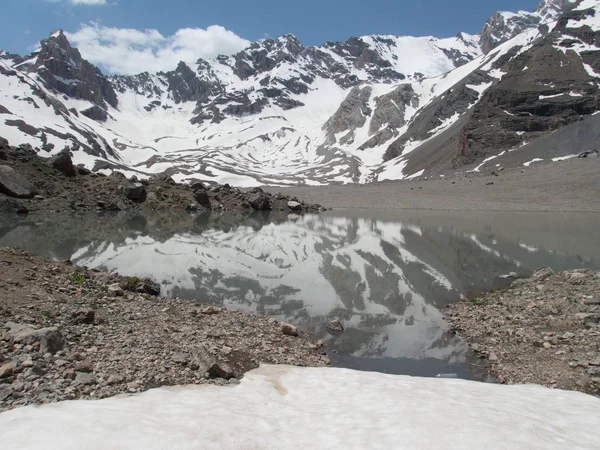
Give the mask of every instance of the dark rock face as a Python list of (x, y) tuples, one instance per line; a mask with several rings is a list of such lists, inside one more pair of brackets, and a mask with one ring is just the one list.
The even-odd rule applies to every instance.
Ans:
[(82, 58), (78, 50), (72, 47), (63, 32), (59, 30), (51, 35), (48, 39), (42, 41), (36, 64), (32, 66), (30, 70), (35, 70), (48, 86), (70, 97), (90, 101), (105, 109), (107, 103), (116, 108), (118, 101), (115, 92), (109, 80), (101, 73), (99, 69)]
[(485, 92), (481, 100), (475, 107), (468, 123), (461, 131), (457, 154), (453, 161), (455, 167), (475, 162), (502, 150), (511, 149), (551, 131), (578, 121), (597, 110), (597, 90), (593, 78), (587, 73), (577, 53), (565, 53), (552, 47), (553, 37), (550, 35), (530, 49), (505, 64), (503, 70), (508, 73), (494, 86)]
[(196, 189), (194, 193), (194, 199), (195, 199), (197, 203), (206, 208), (210, 208), (211, 205), (209, 196), (206, 190), (202, 189)]
[(484, 53), (488, 53), (499, 45), (511, 39), (521, 33), (528, 30), (538, 28), (542, 21), (547, 21), (553, 18), (557, 18), (562, 14), (568, 11), (572, 6), (570, 0), (544, 0), (534, 13), (523, 13), (515, 14), (500, 12), (493, 15), (485, 24), (480, 33), (480, 46)]
[(183, 62), (180, 62), (175, 71), (162, 74), (165, 78), (168, 84), (168, 88), (172, 95), (176, 103), (187, 101), (194, 101), (202, 103), (206, 102), (211, 97), (221, 95), (224, 91), (223, 85), (221, 85), (209, 64), (205, 61), (199, 59), (198, 64), (199, 71), (204, 74), (204, 79), (200, 79), (192, 69)]
[(108, 119), (108, 113), (102, 108), (96, 105), (92, 107), (85, 110), (81, 111), (81, 114), (93, 120), (104, 122)]
[(271, 204), (268, 195), (261, 193), (254, 193), (249, 198), (249, 202), (252, 208), (257, 211), (266, 211), (271, 209)]
[(147, 192), (145, 186), (141, 183), (134, 183), (129, 185), (125, 188), (125, 192), (128, 199), (132, 201), (137, 203), (141, 203), (145, 201), (147, 197)]
[(77, 172), (73, 164), (70, 154), (66, 151), (63, 151), (52, 157), (48, 161), (48, 165), (53, 168), (57, 170), (67, 176), (76, 176)]
[(448, 119), (457, 113), (462, 114), (466, 112), (470, 106), (474, 104), (480, 96), (477, 92), (466, 85), (479, 85), (490, 82), (493, 79), (483, 72), (475, 72), (433, 101), (420, 111), (417, 117), (413, 120), (405, 134), (399, 139), (393, 142), (388, 148), (384, 156), (384, 161), (396, 158), (403, 152), (405, 146), (410, 140), (417, 141), (423, 141), (429, 137), (432, 130), (439, 126), (444, 120)]
[(20, 198), (32, 198), (36, 192), (34, 186), (26, 179), (15, 171), (12, 167), (4, 165), (0, 165), (0, 192), (11, 197)]
[(340, 143), (347, 143), (354, 139), (354, 130), (365, 125), (366, 119), (372, 112), (369, 106), (369, 102), (372, 91), (372, 87), (367, 87), (361, 88), (357, 86), (353, 88), (335, 113), (326, 123), (322, 129), (327, 132), (326, 144), (333, 145), (336, 141), (335, 134), (348, 131), (346, 135), (340, 139)]

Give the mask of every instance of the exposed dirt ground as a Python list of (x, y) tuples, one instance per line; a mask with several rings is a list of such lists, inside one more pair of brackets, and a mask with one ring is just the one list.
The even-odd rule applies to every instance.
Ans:
[(287, 364), (305, 366), (320, 366), (329, 364), (321, 343), (312, 342), (307, 334), (290, 325), (280, 323), (271, 318), (216, 308), (187, 300), (155, 296), (158, 286), (150, 280), (129, 278), (49, 260), (5, 248), (0, 248), (0, 411), (34, 403), (45, 403), (76, 398), (102, 398), (123, 393), (135, 393), (159, 386), (233, 382), (261, 363)]

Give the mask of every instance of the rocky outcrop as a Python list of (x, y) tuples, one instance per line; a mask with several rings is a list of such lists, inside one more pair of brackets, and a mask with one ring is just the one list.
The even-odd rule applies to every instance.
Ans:
[(210, 65), (206, 61), (198, 60), (198, 73), (202, 74), (203, 79), (184, 62), (180, 62), (174, 71), (158, 74), (164, 76), (168, 85), (168, 89), (172, 97), (176, 103), (191, 101), (202, 103), (206, 102), (209, 98), (220, 95), (225, 91), (223, 87), (214, 73)]
[(462, 130), (457, 154), (453, 162), (455, 167), (476, 162), (501, 151), (510, 149), (537, 138), (546, 133), (580, 120), (598, 109), (596, 81), (588, 74), (576, 52), (563, 52), (552, 45), (554, 41), (553, 36), (549, 35), (530, 49), (504, 64), (501, 70), (508, 72), (497, 84), (486, 91), (474, 108), (468, 123)]
[(395, 141), (389, 146), (384, 155), (385, 161), (395, 158), (402, 154), (407, 143), (411, 141), (417, 142), (426, 140), (431, 137), (432, 133), (442, 125), (446, 120), (450, 119), (457, 114), (462, 115), (478, 101), (480, 95), (473, 87), (479, 87), (491, 82), (491, 78), (485, 72), (477, 71), (468, 76), (462, 81), (424, 107), (413, 119), (408, 129), (401, 138)]
[(573, 0), (543, 0), (535, 12), (529, 13), (521, 11), (517, 14), (508, 12), (497, 12), (485, 23), (483, 28), (480, 33), (479, 43), (483, 52), (488, 53), (499, 45), (511, 39), (521, 33), (525, 31), (537, 28), (544, 24), (556, 19), (569, 10), (574, 4)]
[(340, 139), (340, 143), (344, 144), (352, 141), (354, 137), (354, 130), (365, 125), (367, 118), (372, 112), (369, 106), (369, 102), (373, 88), (367, 86), (362, 88), (357, 86), (352, 89), (333, 116), (323, 125), (323, 130), (327, 132), (326, 144), (331, 145), (337, 143), (336, 134), (346, 132), (348, 133)]
[(48, 160), (48, 165), (53, 168), (57, 170), (65, 175), (70, 177), (75, 176), (77, 172), (74, 166), (70, 155), (68, 151), (64, 150), (59, 153)]
[(410, 84), (400, 86), (391, 92), (375, 99), (375, 106), (369, 126), (369, 134), (373, 136), (360, 146), (358, 150), (364, 150), (381, 145), (398, 135), (398, 129), (402, 127), (406, 124), (406, 107), (409, 106), (416, 108), (418, 105), (418, 97)]
[(30, 65), (29, 70), (36, 71), (49, 87), (72, 98), (87, 100), (105, 109), (107, 104), (116, 108), (118, 102), (116, 94), (109, 80), (101, 73), (99, 69), (85, 60), (77, 49), (72, 47), (62, 30), (57, 30), (48, 39), (41, 41), (41, 47), (35, 58), (35, 64)]

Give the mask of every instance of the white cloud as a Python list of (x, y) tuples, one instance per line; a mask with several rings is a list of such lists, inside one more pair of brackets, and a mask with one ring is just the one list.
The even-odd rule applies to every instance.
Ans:
[(108, 27), (96, 23), (84, 24), (74, 33), (66, 33), (71, 43), (79, 49), (83, 57), (115, 74), (134, 74), (146, 71), (152, 72), (173, 70), (180, 60), (193, 65), (199, 58), (208, 59), (223, 54), (233, 54), (245, 48), (250, 42), (221, 26), (213, 25), (206, 28), (188, 28), (180, 29), (170, 36), (164, 36), (155, 29), (142, 30)]
[(68, 1), (72, 4), (79, 5), (102, 5), (107, 4), (106, 0), (70, 0)]
[[(74, 5), (108, 5), (108, 2), (105, 0), (65, 0), (65, 2)], [(63, 0), (45, 0), (46, 2), (53, 3), (59, 3)]]

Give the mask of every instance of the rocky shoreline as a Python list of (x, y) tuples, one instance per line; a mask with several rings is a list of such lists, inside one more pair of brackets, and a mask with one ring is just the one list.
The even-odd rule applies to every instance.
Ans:
[(466, 339), (474, 353), (486, 362), (492, 376), (500, 382), (510, 384), (539, 384), (552, 388), (579, 391), (600, 397), (600, 273), (587, 270), (574, 270), (555, 273), (548, 268), (538, 270), (529, 279), (516, 279), (508, 290), (493, 292), (450, 306), (447, 312), (447, 319), (455, 332)]
[(74, 166), (69, 151), (65, 150), (48, 159), (40, 158), (30, 145), (12, 147), (0, 140), (0, 214), (44, 214), (62, 212), (99, 212), (130, 211), (151, 212), (172, 211), (241, 213), (246, 212), (314, 213), (326, 210), (320, 205), (307, 203), (291, 195), (265, 192), (260, 188), (240, 189), (226, 185), (209, 185), (201, 183), (183, 184), (175, 182), (168, 173), (156, 174), (147, 179), (128, 178), (116, 170), (109, 175)]
[(234, 383), (248, 371), (263, 363), (309, 366), (322, 366), (330, 364), (321, 342), (313, 342), (309, 336), (295, 327), (270, 318), (217, 308), (181, 299), (159, 297), (160, 286), (154, 282), (75, 266), (67, 262), (57, 262), (7, 248), (0, 249), (0, 411), (31, 404), (40, 404), (71, 399), (97, 399), (122, 394), (131, 394), (162, 386), (213, 383), (221, 384)]

